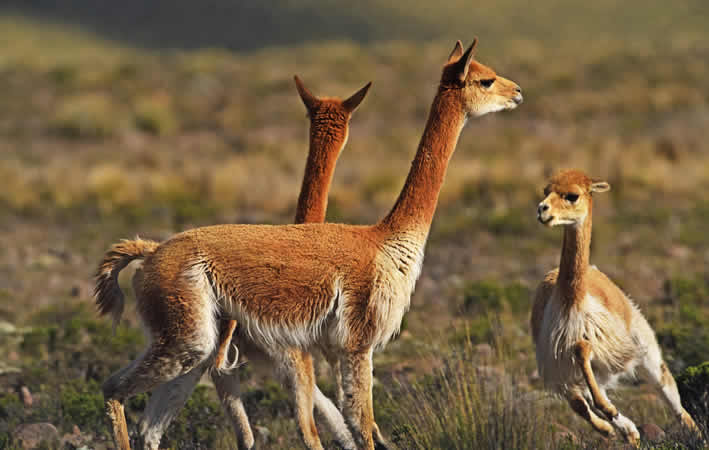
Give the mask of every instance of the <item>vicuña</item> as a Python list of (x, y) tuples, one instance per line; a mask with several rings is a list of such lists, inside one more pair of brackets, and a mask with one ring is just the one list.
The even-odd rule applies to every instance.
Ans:
[[(239, 448), (253, 448), (254, 438), (247, 414), (240, 398), (239, 374), (233, 372), (240, 360), (238, 354), (245, 355), (251, 364), (261, 367), (273, 362), (267, 355), (249, 341), (247, 335), (237, 332), (231, 364), (227, 362), (228, 351), (237, 322), (229, 319), (220, 319), (220, 344), (213, 364), (201, 364), (184, 376), (178, 377), (156, 388), (149, 400), (140, 424), (140, 439), (144, 447), (157, 450), (162, 435), (186, 400), (205, 371), (215, 369), (210, 373), (224, 408), (234, 427)], [(310, 117), (310, 145), (301, 192), (296, 209), (296, 222), (324, 222), (328, 194), (337, 159), (348, 138), (350, 118), (368, 92), (371, 82), (344, 101), (331, 97), (318, 98), (307, 89), (299, 77), (295, 76), (295, 85)], [(346, 449), (355, 449), (355, 444), (341, 414), (332, 402), (314, 385), (314, 400), (299, 396), (297, 408), (299, 423), (305, 442), (312, 441), (316, 429), (312, 417), (313, 403), (325, 420), (339, 444)], [(289, 350), (285, 360), (290, 362), (287, 367), (312, 366), (312, 357), (304, 350), (294, 348)], [(122, 242), (119, 246), (143, 247), (147, 255), (159, 246), (158, 242), (133, 240)], [(138, 268), (133, 280), (135, 292), (142, 288), (142, 269)], [(307, 370), (301, 375), (296, 372), (281, 369), (278, 375), (295, 376), (308, 376)], [(111, 272), (118, 273), (115, 268), (105, 267)], [(308, 379), (293, 380), (300, 383), (308, 382)], [(111, 261), (121, 263), (120, 259)]]
[(565, 397), (574, 411), (586, 420), (598, 431), (607, 436), (613, 436), (616, 428), (629, 442), (636, 443), (640, 437), (634, 422), (621, 414), (608, 398), (606, 391), (614, 386), (620, 377), (632, 375), (637, 368), (641, 368), (661, 391), (663, 397), (681, 422), (690, 429), (697, 430), (695, 423), (682, 406), (675, 381), (663, 359), (654, 332), (635, 304), (607, 277), (594, 266), (589, 266), (593, 199), (592, 194), (608, 191), (610, 187), (607, 182), (592, 179), (579, 170), (567, 170), (559, 173), (550, 180), (544, 191), (545, 198), (537, 207), (537, 217), (541, 223), (550, 227), (564, 226), (564, 234), (559, 268), (549, 272), (536, 291), (531, 319), (538, 366), (545, 385)]

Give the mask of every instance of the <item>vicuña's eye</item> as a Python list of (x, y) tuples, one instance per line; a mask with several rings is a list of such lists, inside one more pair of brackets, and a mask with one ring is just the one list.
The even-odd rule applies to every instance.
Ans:
[(495, 80), (496, 79), (484, 79), (479, 81), (481, 82), (480, 83), (483, 87), (488, 88), (492, 86)]
[(565, 195), (565, 199), (571, 203), (575, 203), (578, 200), (579, 196), (578, 194), (573, 194), (569, 193)]

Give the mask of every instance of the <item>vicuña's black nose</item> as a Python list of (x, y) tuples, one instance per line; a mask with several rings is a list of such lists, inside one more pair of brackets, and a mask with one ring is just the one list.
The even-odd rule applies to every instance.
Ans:
[(518, 86), (515, 88), (516, 92), (521, 94), (522, 92), (521, 88)]
[(540, 214), (548, 210), (549, 209), (549, 205), (545, 204), (546, 203), (542, 203), (538, 205), (538, 213)]

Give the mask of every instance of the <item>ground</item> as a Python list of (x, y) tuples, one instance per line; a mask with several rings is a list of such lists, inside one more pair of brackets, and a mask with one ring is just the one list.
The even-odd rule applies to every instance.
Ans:
[[(387, 213), (403, 183), (425, 121), (441, 68), (457, 37), (467, 43), (477, 34), (479, 59), (522, 86), (526, 100), (517, 110), (469, 121), (451, 161), (427, 247), (423, 271), (400, 337), (375, 356), (375, 414), (383, 432), (402, 448), (592, 448), (622, 445), (603, 441), (562, 402), (541, 390), (529, 329), (530, 291), (558, 261), (562, 234), (535, 223), (536, 208), (546, 176), (561, 167), (577, 167), (608, 181), (613, 189), (595, 200), (592, 260), (637, 302), (654, 328), (673, 374), (709, 360), (709, 235), (705, 232), (709, 213), (709, 152), (705, 132), (709, 121), (709, 33), (703, 1), (683, 1), (666, 11), (661, 3), (632, 1), (620, 9), (603, 0), (573, 12), (562, 1), (544, 0), (535, 11), (515, 11), (515, 2), (505, 2), (473, 19), (481, 26), (469, 30), (460, 12), (466, 2), (454, 2), (439, 16), (448, 28), (430, 20), (423, 4), (415, 1), (404, 17), (430, 26), (418, 41), (409, 26), (393, 36), (385, 33), (385, 18), (405, 13), (371, 0), (373, 39), (305, 36), (290, 45), (275, 39), (259, 48), (168, 50), (98, 32), (5, 11), (0, 17), (0, 35), (5, 43), (0, 54), (0, 354), (7, 355), (0, 363), (0, 448), (17, 446), (19, 425), (50, 421), (65, 440), (97, 448), (111, 446), (102, 414), (100, 382), (139, 353), (143, 342), (130, 295), (124, 321), (113, 336), (109, 320), (96, 317), (91, 296), (93, 272), (104, 251), (117, 239), (138, 236), (159, 239), (195, 226), (218, 223), (287, 223), (292, 221), (307, 150), (307, 120), (291, 78), (297, 72), (315, 94), (348, 96), (371, 79), (374, 87), (352, 119), (349, 142), (339, 161), (330, 196), (328, 221), (370, 224)], [(287, 392), (277, 383), (253, 375), (247, 366), (243, 370), (248, 411), (265, 448), (300, 447)], [(211, 386), (204, 381), (162, 443), (171, 448), (223, 448), (235, 443)], [(700, 446), (678, 428), (656, 393), (641, 380), (632, 380), (613, 397), (622, 412), (639, 424), (656, 424), (667, 432), (657, 448)], [(129, 419), (133, 428), (147, 397), (139, 396), (129, 403)], [(332, 393), (332, 382), (324, 364), (319, 364), (320, 385)], [(120, 278), (127, 289), (128, 272)]]

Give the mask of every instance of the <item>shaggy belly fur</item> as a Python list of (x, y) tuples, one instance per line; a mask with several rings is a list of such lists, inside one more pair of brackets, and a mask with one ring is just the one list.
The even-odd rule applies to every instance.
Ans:
[(542, 325), (537, 338), (536, 352), (538, 367), (545, 384), (548, 388), (561, 392), (580, 388), (585, 390), (586, 385), (580, 364), (575, 355), (575, 344), (583, 339), (589, 342), (593, 351), (591, 359), (593, 371), (600, 385), (610, 387), (621, 375), (632, 375), (635, 367), (642, 356), (641, 345), (621, 318), (609, 312), (597, 298), (587, 294), (582, 303), (566, 309), (556, 294), (552, 294), (545, 306)]

